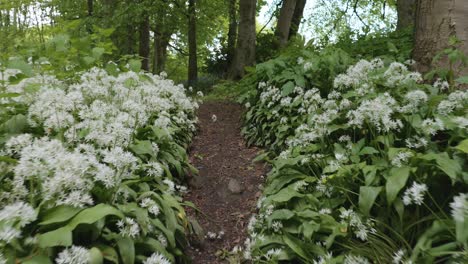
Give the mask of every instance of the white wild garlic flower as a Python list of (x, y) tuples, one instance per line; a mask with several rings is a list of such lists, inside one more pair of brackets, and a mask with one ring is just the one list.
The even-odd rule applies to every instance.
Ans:
[(90, 260), (91, 260), (91, 256), (88, 249), (78, 246), (72, 246), (72, 247), (65, 249), (61, 252), (60, 252), (55, 260), (56, 264), (89, 264)]
[(468, 219), (468, 194), (464, 193), (462, 193), (457, 196), (455, 196), (453, 202), (450, 203), (451, 211), (454, 220), (458, 222), (463, 223)]
[(405, 191), (403, 198), (403, 203), (406, 205), (412, 205), (410, 204), (421, 205), (424, 201), (424, 195), (428, 190), (427, 185), (425, 184), (421, 184), (413, 181), (413, 185)]

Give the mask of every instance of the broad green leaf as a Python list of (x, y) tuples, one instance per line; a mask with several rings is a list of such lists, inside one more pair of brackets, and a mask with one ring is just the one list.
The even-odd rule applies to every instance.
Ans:
[(359, 155), (366, 155), (377, 154), (379, 153), (375, 148), (371, 147), (364, 147), (359, 153)]
[(151, 141), (146, 140), (144, 141), (137, 141), (136, 144), (131, 145), (130, 148), (132, 151), (139, 155), (141, 155), (148, 154), (153, 155), (154, 153)]
[(21, 70), (22, 73), (29, 77), (31, 77), (33, 74), (33, 70), (32, 66), (24, 61), (17, 58), (13, 59), (8, 62), (8, 68), (13, 69)]
[(94, 247), (89, 250), (90, 255), (90, 259), (89, 264), (102, 264), (104, 261), (103, 255), (101, 251), (98, 248)]
[(9, 133), (14, 134), (18, 134), (24, 132), (24, 131), (28, 125), (27, 117), (21, 114), (18, 114), (13, 116), (3, 124), (4, 129)]
[(119, 257), (117, 252), (114, 248), (107, 245), (100, 244), (96, 246), (101, 252), (105, 260), (110, 261), (110, 262), (118, 264), (119, 262)]
[(120, 211), (113, 207), (109, 205), (104, 204), (100, 204), (94, 207), (86, 209), (77, 214), (68, 224), (63, 227), (57, 229), (40, 235), (38, 237), (38, 243), (40, 247), (44, 248), (58, 246), (72, 246), (72, 232), (78, 225), (83, 224), (91, 224), (109, 215), (114, 215), (120, 218), (124, 218), (124, 215)]
[(304, 195), (295, 191), (293, 187), (289, 186), (286, 188), (282, 189), (277, 193), (268, 197), (267, 199), (272, 201), (280, 203), (289, 201), (290, 200), (295, 197), (303, 197)]
[(462, 84), (468, 84), (468, 76), (464, 76), (462, 77), (461, 77), (455, 80), (457, 83)]
[(283, 85), (281, 89), (282, 93), (283, 96), (287, 96), (293, 92), (295, 87), (294, 83), (292, 81), (288, 81), (287, 83)]
[(18, 160), (12, 158), (7, 156), (0, 156), (0, 162), (4, 162), (14, 164), (18, 163)]
[(84, 56), (82, 59), (85, 64), (88, 65), (92, 65), (95, 61), (96, 59), (94, 57), (88, 56)]
[(134, 264), (135, 260), (135, 246), (133, 240), (130, 238), (122, 238), (117, 240), (117, 244), (119, 249), (120, 256), (123, 264)]
[(50, 258), (44, 255), (37, 255), (20, 262), (23, 264), (50, 264), (54, 263), (50, 260)]
[(0, 98), (12, 98), (20, 96), (22, 94), (16, 93), (0, 93)]
[(362, 213), (368, 216), (371, 209), (374, 204), (376, 199), (380, 193), (382, 189), (382, 187), (381, 187), (360, 186), (359, 203), (359, 207)]
[(269, 223), (270, 223), (274, 220), (287, 220), (292, 218), (295, 214), (295, 213), (287, 209), (281, 209), (279, 210), (275, 210), (272, 214), (268, 219)]
[(406, 184), (407, 181), (410, 174), (410, 167), (403, 167), (399, 168), (393, 168), (390, 170), (389, 177), (387, 180), (386, 185), (386, 192), (387, 200), (388, 204), (392, 204), (395, 199), (400, 191)]
[(70, 206), (62, 205), (53, 208), (45, 212), (44, 216), (42, 217), (42, 221), (37, 225), (45, 225), (58, 223), (66, 221), (70, 219), (83, 210), (83, 209)]
[(457, 175), (462, 173), (462, 169), (460, 163), (455, 160), (450, 158), (448, 154), (445, 152), (441, 152), (443, 153), (431, 153), (421, 156), (421, 158), (428, 160), (436, 160), (436, 162), (439, 168), (449, 176), (452, 180), (456, 180), (457, 179)]
[(92, 55), (96, 60), (100, 59), (103, 54), (105, 53), (105, 49), (100, 47), (96, 47), (92, 49)]
[(468, 139), (466, 139), (461, 142), (460, 143), (457, 147), (456, 145), (456, 149), (457, 149), (465, 153), (468, 153)]
[(129, 61), (129, 69), (132, 71), (136, 72), (140, 72), (142, 65), (141, 61), (136, 59), (133, 59)]
[[(284, 243), (285, 242), (286, 243), (288, 247), (292, 250), (298, 255), (302, 258), (306, 260), (311, 259), (310, 257), (304, 249), (306, 246), (302, 241), (301, 241), (294, 237), (288, 234), (287, 234), (283, 236)], [(307, 246), (307, 247), (311, 246), (309, 245)]]

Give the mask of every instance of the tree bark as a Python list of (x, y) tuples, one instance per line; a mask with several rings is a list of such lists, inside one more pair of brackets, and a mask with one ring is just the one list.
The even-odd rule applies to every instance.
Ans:
[(257, 0), (240, 0), (239, 5), (239, 9), (240, 19), (238, 29), (238, 36), (237, 45), (233, 62), (230, 69), (229, 74), (229, 79), (237, 79), (243, 77), (245, 74), (245, 67), (250, 66), (255, 64), (255, 57), (256, 35), (256, 23), (255, 19), (256, 15), (256, 6)]
[(292, 37), (296, 36), (300, 26), (302, 18), (303, 18), (303, 14), (307, 0), (297, 0), (293, 15), (289, 32), (289, 39), (294, 38)]
[(170, 37), (171, 36), (165, 33), (161, 33), (160, 31), (155, 31), (154, 34), (155, 34), (154, 41), (154, 48), (153, 73), (155, 74), (159, 74), (165, 70), (166, 63), (167, 59), (167, 48), (169, 43)]
[(93, 16), (94, 10), (94, 4), (93, 0), (87, 0), (88, 14), (88, 16), (91, 16), (89, 17)]
[(150, 45), (150, 29), (149, 16), (145, 14), (143, 20), (140, 24), (140, 28), (139, 32), (140, 37), (139, 48), (139, 56), (141, 57), (142, 63), (142, 70), (149, 71), (149, 67)]
[[(457, 48), (466, 55), (468, 55), (468, 1), (464, 0), (417, 0), (415, 30), (415, 46), (413, 52), (413, 58), (417, 63), (418, 70), (425, 73), (435, 66), (447, 65), (448, 61), (442, 61), (440, 65), (432, 65), (432, 59), (437, 53), (449, 46), (449, 37), (454, 36), (463, 43)], [(466, 68), (462, 73), (467, 74)]]
[(415, 19), (415, 0), (398, 0), (397, 3), (397, 14), (398, 18), (397, 23), (397, 30), (404, 29), (414, 25)]
[(233, 60), (235, 52), (236, 47), (237, 29), (237, 7), (236, 9), (237, 0), (228, 0), (229, 22), (228, 38), (227, 49), (227, 62), (229, 66), (230, 66)]
[(287, 45), (289, 37), (289, 33), (293, 16), (295, 9), (296, 4), (296, 0), (283, 0), (283, 2), (278, 19), (276, 28), (275, 33), (279, 47), (284, 47)]
[(188, 38), (189, 54), (188, 77), (188, 85), (191, 86), (195, 85), (198, 78), (198, 70), (197, 55), (196, 22), (196, 0), (189, 0), (188, 13), (189, 17), (188, 22)]

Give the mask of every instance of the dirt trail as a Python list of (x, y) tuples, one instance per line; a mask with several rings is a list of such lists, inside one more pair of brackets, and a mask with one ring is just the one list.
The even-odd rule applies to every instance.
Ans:
[[(193, 177), (190, 181), (190, 192), (186, 195), (185, 199), (194, 203), (204, 214), (197, 214), (193, 210), (189, 210), (189, 215), (196, 218), (204, 230), (206, 238), (202, 241), (193, 243), (188, 253), (195, 264), (227, 263), (215, 255), (224, 250), (231, 250), (235, 245), (242, 244), (246, 237), (246, 227), (250, 218), (255, 209), (256, 202), (260, 194), (259, 186), (263, 183), (263, 177), (267, 171), (263, 164), (251, 163), (259, 150), (255, 148), (247, 148), (240, 134), (242, 108), (237, 104), (226, 102), (209, 102), (202, 104), (198, 112), (200, 129), (192, 144), (190, 157), (193, 165), (199, 170), (199, 175)], [(221, 231), (221, 238), (210, 239), (208, 231), (219, 236)]]

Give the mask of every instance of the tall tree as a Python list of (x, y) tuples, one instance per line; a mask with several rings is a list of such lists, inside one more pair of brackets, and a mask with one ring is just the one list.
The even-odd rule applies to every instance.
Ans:
[(307, 0), (297, 0), (294, 11), (290, 27), (289, 34), (289, 39), (290, 39), (296, 35), (298, 31), (302, 20), (305, 7)]
[(149, 71), (149, 67), (150, 47), (150, 26), (149, 17), (147, 13), (145, 12), (143, 16), (143, 21), (140, 22), (139, 29), (139, 56), (141, 57), (142, 63), (142, 69), (146, 71)]
[(189, 0), (188, 11), (188, 40), (189, 54), (188, 77), (188, 82), (189, 86), (193, 86), (198, 78), (198, 74), (197, 51), (197, 45), (196, 22), (196, 0)]
[(227, 60), (229, 66), (233, 60), (233, 58), (235, 53), (237, 33), (237, 0), (227, 0), (228, 2), (229, 24), (227, 50)]
[(93, 16), (94, 10), (94, 1), (92, 0), (87, 0), (88, 14), (88, 16)]
[(239, 15), (240, 17), (238, 29), (238, 38), (237, 43), (236, 50), (233, 62), (231, 66), (229, 74), (229, 78), (234, 79), (240, 78), (244, 76), (245, 72), (244, 67), (254, 65), (255, 61), (256, 32), (256, 23), (255, 19), (256, 15), (256, 8), (257, 0), (239, 0)]
[(283, 47), (287, 45), (289, 37), (290, 28), (296, 5), (296, 0), (283, 0), (283, 2), (278, 19), (276, 28), (275, 33), (279, 47)]
[(156, 15), (153, 29), (152, 30), (154, 34), (153, 66), (152, 71), (155, 75), (165, 71), (166, 62), (168, 53), (167, 50), (174, 28), (175, 28), (172, 14), (174, 10), (169, 10), (172, 8), (165, 2), (160, 2), (158, 5), (155, 13)]
[(431, 63), (434, 56), (440, 51), (446, 48), (449, 44), (449, 38), (453, 36), (457, 37), (462, 43), (459, 48), (465, 55), (468, 55), (468, 1), (464, 0), (417, 0), (416, 11), (415, 34), (415, 46), (413, 52), (413, 58), (417, 61), (419, 70), (423, 72), (427, 71), (432, 67)]
[(397, 30), (407, 28), (413, 25), (414, 25), (415, 15), (415, 0), (398, 0), (397, 3), (397, 14), (398, 18), (397, 23)]

